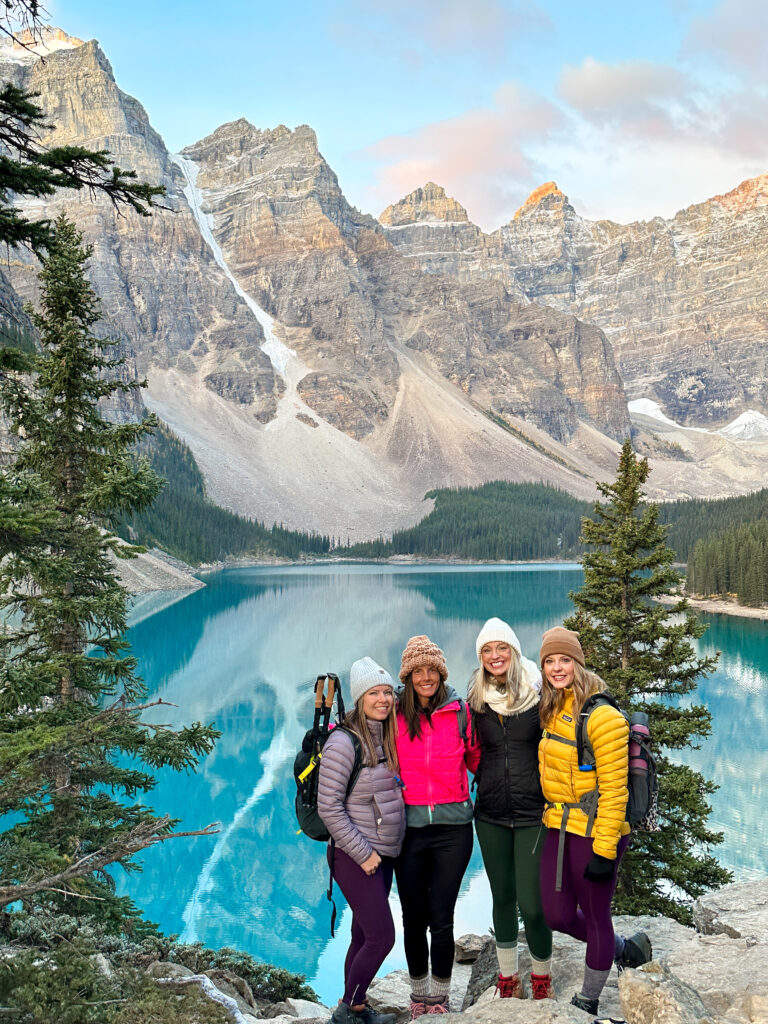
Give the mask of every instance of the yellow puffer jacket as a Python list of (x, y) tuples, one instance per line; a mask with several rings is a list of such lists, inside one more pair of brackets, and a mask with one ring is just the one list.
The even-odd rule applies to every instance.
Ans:
[[(539, 767), (543, 793), (548, 804), (574, 803), (595, 787), (596, 778), (599, 791), (598, 808), (592, 831), (594, 853), (614, 859), (619, 839), (631, 830), (625, 819), (628, 796), (628, 743), (629, 727), (626, 719), (614, 708), (603, 703), (590, 714), (587, 727), (596, 762), (596, 771), (579, 771), (575, 739), (576, 725), (573, 714), (573, 692), (568, 689), (562, 709), (546, 723), (539, 747)], [(571, 808), (566, 825), (566, 831), (583, 836), (587, 834), (588, 817), (580, 808)], [(547, 806), (542, 820), (547, 828), (560, 829), (563, 809)], [(546, 734), (550, 734), (572, 742), (565, 743)]]

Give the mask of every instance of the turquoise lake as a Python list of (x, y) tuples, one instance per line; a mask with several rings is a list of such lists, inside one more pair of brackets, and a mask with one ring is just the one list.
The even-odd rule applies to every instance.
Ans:
[[(206, 577), (206, 587), (134, 624), (129, 636), (151, 694), (178, 705), (154, 710), (155, 720), (177, 724), (197, 720), (216, 723), (223, 736), (195, 776), (163, 772), (150, 802), (155, 809), (183, 819), (185, 829), (221, 822), (217, 837), (173, 840), (143, 855), (143, 873), (118, 877), (119, 891), (130, 895), (165, 932), (215, 947), (230, 945), (306, 975), (325, 1002), (338, 999), (349, 926), (348, 911), (331, 941), (324, 846), (296, 834), (292, 762), (304, 732), (311, 722), (312, 684), (318, 672), (337, 671), (345, 686), (351, 661), (368, 654), (396, 676), (403, 646), (410, 636), (425, 632), (445, 650), (451, 682), (462, 695), (475, 664), (474, 641), (481, 624), (494, 614), (513, 624), (526, 654), (536, 660), (541, 634), (569, 614), (568, 591), (579, 587), (582, 573), (577, 565), (459, 566), (332, 565), (229, 570)], [(700, 684), (698, 698), (713, 712), (713, 735), (685, 759), (721, 786), (714, 797), (712, 823), (726, 834), (717, 856), (740, 879), (766, 874), (768, 771), (768, 623), (722, 616), (701, 616), (711, 626), (699, 644), (701, 652), (723, 652), (716, 672)], [(476, 845), (457, 908), (456, 933), (487, 930), (490, 923), (490, 895)], [(400, 937), (384, 969), (405, 966)]]

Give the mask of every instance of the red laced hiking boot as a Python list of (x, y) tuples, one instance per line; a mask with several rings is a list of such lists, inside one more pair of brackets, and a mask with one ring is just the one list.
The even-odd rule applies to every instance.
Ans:
[(552, 985), (552, 978), (550, 974), (538, 975), (531, 972), (530, 978), (531, 978), (532, 1000), (555, 999), (555, 995)]
[(410, 1013), (410, 1020), (415, 1020), (428, 1012), (428, 1007), (426, 1002), (422, 998), (411, 996), (409, 1007)]
[(525, 995), (521, 981), (517, 972), (511, 976), (504, 976), (499, 973), (494, 996), (497, 992), (500, 998), (509, 998), (524, 999)]

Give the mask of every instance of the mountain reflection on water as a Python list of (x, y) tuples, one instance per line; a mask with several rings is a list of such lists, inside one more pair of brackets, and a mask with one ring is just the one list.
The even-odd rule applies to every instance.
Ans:
[[(180, 817), (188, 829), (220, 821), (218, 836), (169, 842), (143, 855), (143, 873), (118, 877), (118, 883), (164, 931), (215, 947), (229, 945), (307, 975), (325, 1000), (337, 997), (350, 915), (334, 941), (330, 941), (326, 866), (322, 846), (296, 834), (292, 760), (311, 717), (312, 683), (319, 671), (337, 671), (346, 687), (350, 662), (368, 654), (396, 676), (401, 652), (408, 637), (425, 632), (444, 648), (452, 683), (462, 695), (475, 664), (474, 640), (484, 620), (496, 614), (513, 624), (526, 655), (536, 658), (542, 632), (570, 613), (568, 593), (582, 581), (579, 566), (419, 566), (337, 565), (230, 570), (209, 576), (205, 588), (137, 623), (129, 635), (151, 694), (179, 706), (153, 709), (154, 720), (176, 724), (198, 720), (215, 723), (223, 735), (195, 776), (162, 771), (151, 801), (154, 810)], [(713, 824), (726, 832), (719, 856), (740, 877), (765, 873), (763, 853), (768, 828), (760, 811), (768, 777), (768, 710), (761, 699), (768, 688), (768, 623), (708, 615), (710, 629), (700, 643), (702, 651), (723, 651), (718, 671), (700, 686), (697, 697), (714, 712), (713, 736), (685, 758), (721, 786), (713, 801)], [(476, 846), (457, 909), (457, 932), (486, 930), (490, 922), (490, 896)], [(386, 966), (405, 965), (399, 940)]]

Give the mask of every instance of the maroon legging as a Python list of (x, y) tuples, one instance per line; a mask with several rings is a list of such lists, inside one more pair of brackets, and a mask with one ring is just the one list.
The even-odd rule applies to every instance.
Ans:
[(350, 946), (346, 957), (344, 970), (345, 986), (343, 1001), (351, 1006), (364, 1003), (368, 987), (395, 942), (395, 929), (388, 898), (393, 879), (394, 859), (382, 856), (380, 865), (373, 875), (368, 876), (355, 861), (337, 848), (334, 853), (333, 875), (353, 913)]
[(547, 923), (552, 929), (567, 934), (586, 943), (586, 965), (595, 971), (609, 970), (613, 964), (615, 949), (614, 931), (611, 915), (611, 902), (616, 885), (619, 864), (629, 842), (629, 835), (619, 841), (612, 879), (601, 882), (593, 882), (584, 878), (584, 871), (593, 853), (593, 839), (566, 832), (561, 893), (555, 892), (559, 829), (547, 829), (541, 860), (541, 893), (544, 912)]

